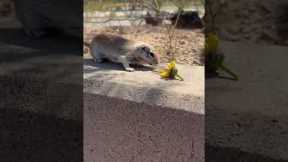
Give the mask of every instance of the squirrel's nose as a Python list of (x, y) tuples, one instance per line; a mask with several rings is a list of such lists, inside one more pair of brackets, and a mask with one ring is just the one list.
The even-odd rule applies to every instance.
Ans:
[(154, 54), (155, 58), (154, 56), (155, 59), (153, 60), (155, 60), (155, 64), (159, 64), (160, 60), (160, 58), (158, 54)]

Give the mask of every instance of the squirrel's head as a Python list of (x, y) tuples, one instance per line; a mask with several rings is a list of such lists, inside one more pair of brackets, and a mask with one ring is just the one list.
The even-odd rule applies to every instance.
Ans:
[(141, 59), (141, 61), (142, 61), (148, 64), (153, 65), (158, 65), (159, 63), (159, 55), (152, 52), (152, 47), (143, 44), (143, 45), (138, 46), (136, 49), (136, 51), (137, 57)]

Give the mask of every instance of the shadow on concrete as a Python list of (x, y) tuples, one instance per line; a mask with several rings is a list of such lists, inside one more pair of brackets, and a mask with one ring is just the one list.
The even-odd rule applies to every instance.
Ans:
[(206, 144), (205, 152), (206, 156), (206, 161), (209, 162), (220, 162), (218, 161), (225, 162), (287, 162), (287, 160), (280, 160), (274, 159), (267, 157), (265, 157), (262, 155), (242, 151), (236, 148), (229, 148), (217, 147)]
[[(222, 41), (223, 53), (227, 54), (227, 63), (240, 77), (239, 81), (235, 82), (227, 80), (215, 79), (206, 79), (205, 86), (206, 130), (206, 140), (212, 149), (205, 154), (212, 162), (221, 159), (221, 161), (277, 161), (277, 159), (288, 160), (287, 152), (288, 148), (286, 144), (288, 140), (287, 100), (287, 74), (285, 67), (287, 63), (287, 47), (271, 45), (260, 45), (237, 42), (238, 43)], [(215, 151), (219, 150), (219, 154)], [(239, 155), (239, 159), (235, 158)], [(220, 146), (224, 148), (218, 148)]]
[(24, 112), (7, 108), (5, 109), (0, 109), (0, 127), (1, 131), (0, 138), (0, 160), (4, 162), (14, 162), (18, 161), (25, 162), (54, 162), (58, 161), (67, 162), (69, 161), (78, 162), (82, 161), (82, 123), (70, 120), (65, 120), (54, 117), (56, 116), (42, 115), (36, 113)]
[[(36, 39), (32, 39), (25, 36), (21, 28), (2, 29), (0, 31), (0, 112), (0, 161), (15, 162), (19, 161), (24, 162), (71, 162), (78, 162), (82, 161), (82, 85), (82, 39), (58, 34)], [(63, 117), (60, 114), (68, 115), (72, 114), (72, 119)], [(75, 58), (72, 62), (67, 61), (67, 57)], [(63, 80), (67, 80), (58, 85), (56, 81)], [(72, 85), (67, 81), (75, 81)], [(55, 56), (60, 59), (55, 61)], [(79, 88), (74, 88), (76, 83)], [(29, 62), (34, 59), (33, 63)], [(75, 76), (79, 78), (75, 80)]]
[(217, 79), (215, 78), (220, 79), (226, 80), (235, 81), (235, 79), (231, 77), (221, 75), (217, 74), (210, 74), (212, 75), (207, 75), (206, 74), (205, 79)]
[[(92, 59), (84, 59), (83, 61), (83, 65), (86, 66), (94, 67), (96, 68), (82, 69), (84, 70), (83, 73), (90, 73), (98, 71), (116, 70), (119, 71), (125, 71), (122, 64), (118, 63), (114, 63), (107, 61), (106, 61), (102, 63), (94, 63), (96, 62)], [(136, 71), (152, 71), (153, 69), (154, 68), (142, 65), (131, 65), (131, 67), (135, 68)]]

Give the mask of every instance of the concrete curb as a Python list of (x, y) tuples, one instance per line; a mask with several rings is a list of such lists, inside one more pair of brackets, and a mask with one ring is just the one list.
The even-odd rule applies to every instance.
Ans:
[(157, 162), (161, 161), (170, 162), (180, 161), (185, 162), (204, 162), (204, 68), (179, 65), (178, 68), (185, 80), (184, 82), (176, 81), (167, 81), (160, 79), (158, 74), (148, 71), (139, 70), (131, 73), (123, 71), (121, 66), (113, 64), (96, 64), (91, 61), (84, 60), (84, 161), (89, 162), (115, 161), (122, 162), (132, 161), (139, 162)]
[(123, 71), (121, 66), (114, 64), (96, 64), (91, 60), (84, 60), (84, 93), (96, 94), (128, 100), (135, 102), (161, 106), (184, 110), (200, 114), (204, 114), (204, 68), (200, 66), (190, 66), (178, 65), (179, 72), (185, 79), (183, 82), (176, 80), (167, 81), (160, 78), (158, 74), (154, 72), (143, 71), (143, 69), (133, 72), (127, 72)]

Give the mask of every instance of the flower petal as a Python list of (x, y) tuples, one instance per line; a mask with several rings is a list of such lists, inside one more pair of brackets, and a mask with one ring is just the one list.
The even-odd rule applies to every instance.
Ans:
[(160, 71), (160, 76), (163, 78), (168, 78), (170, 74), (169, 70), (165, 69), (164, 69)]
[(206, 53), (215, 53), (217, 51), (219, 43), (219, 39), (217, 35), (213, 33), (208, 33), (207, 38), (206, 36), (205, 49)]
[(174, 60), (172, 61), (168, 64), (168, 69), (170, 69), (170, 70), (174, 68), (175, 68), (176, 64), (176, 61)]

